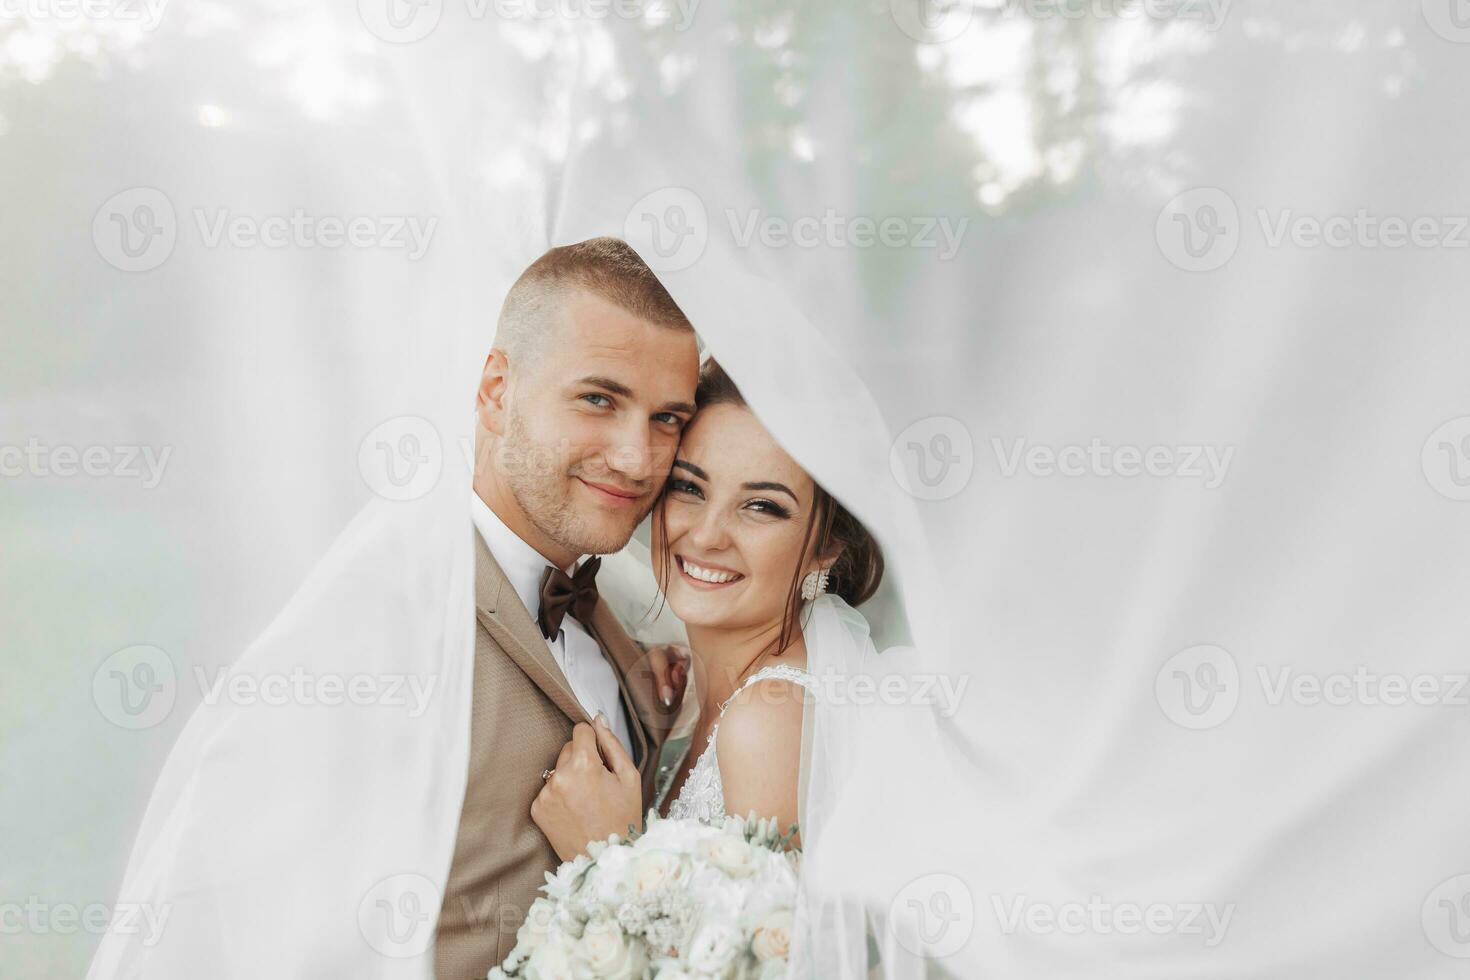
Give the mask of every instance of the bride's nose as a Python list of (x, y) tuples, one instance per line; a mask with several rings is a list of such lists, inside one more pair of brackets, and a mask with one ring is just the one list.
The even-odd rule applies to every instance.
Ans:
[(700, 520), (690, 529), (689, 536), (691, 543), (700, 549), (711, 550), (719, 550), (729, 546), (729, 538), (725, 516), (718, 508), (706, 507), (701, 509)]

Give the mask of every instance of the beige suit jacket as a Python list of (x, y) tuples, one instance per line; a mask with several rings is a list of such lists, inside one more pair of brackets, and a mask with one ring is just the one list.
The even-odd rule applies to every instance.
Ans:
[[(514, 948), (515, 935), (548, 872), (558, 867), (557, 855), (530, 818), (530, 805), (542, 786), (542, 771), (551, 768), (577, 722), (591, 720), (575, 696), (534, 621), (478, 533), (474, 534), (477, 618), (468, 779), (454, 853), (437, 929), (435, 968), (437, 980), (470, 980), (482, 978)], [(600, 601), (588, 627), (618, 676), (643, 787), (645, 811), (653, 804), (661, 751), (675, 716), (656, 699), (652, 671), (640, 647), (627, 635), (605, 602)]]

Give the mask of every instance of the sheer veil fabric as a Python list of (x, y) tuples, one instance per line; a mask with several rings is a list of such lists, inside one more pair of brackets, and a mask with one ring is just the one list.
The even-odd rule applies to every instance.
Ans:
[[(345, 976), (423, 980), (465, 783), (472, 619), (467, 411), (506, 287), (546, 247), (607, 233), (628, 239), (655, 269), (777, 439), (877, 534), (892, 577), (858, 622), (830, 603), (813, 616), (818, 648), (890, 695), (858, 698), (850, 685), (815, 708), (799, 964), (818, 977), (920, 977), (1176, 978), (1458, 976), (1470, 946), (1466, 712), (1447, 693), (1464, 668), (1464, 594), (1470, 589), (1464, 252), (1451, 245), (1470, 137), (1459, 120), (1470, 60), (1436, 1), (1194, 5), (1221, 18), (1047, 14), (1024, 4), (954, 4), (924, 19), (906, 2), (638, 6), (638, 15), (517, 16), (492, 3), (401, 3), (263, 1), (169, 6), (155, 29), (27, 17), (6, 26), (0, 50), (0, 288), (7, 299), (1, 444), (172, 448), (162, 479), (6, 478), (3, 629), (16, 648), (0, 747), (9, 830), (0, 891), (119, 909), (91, 962), (93, 980)], [(1441, 219), (1445, 247), (1313, 247), (1298, 222), (1358, 215)], [(1295, 679), (1331, 686), (1358, 673), (1438, 683), (1438, 702), (1309, 701)], [(366, 677), (380, 696), (357, 703), (267, 702), (230, 683), (306, 674), (313, 687)], [(143, 725), (105, 697), (146, 645), (171, 705)], [(93, 936), (23, 935), (16, 975), (80, 974)], [(168, 911), (161, 936), (127, 930), (126, 906)], [(328, 244), (320, 219), (366, 220), (354, 244)], [(1168, 463), (1120, 474), (1119, 453)], [(57, 852), (79, 855), (63, 882), (48, 868)]]

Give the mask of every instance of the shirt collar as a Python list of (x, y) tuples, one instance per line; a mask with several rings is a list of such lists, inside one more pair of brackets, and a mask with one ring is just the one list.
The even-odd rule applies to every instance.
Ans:
[(486, 546), (526, 608), (534, 617), (540, 605), (540, 592), (541, 582), (546, 570), (553, 564), (521, 538), (501, 520), (476, 492), (472, 491), (472, 514), (475, 525)]

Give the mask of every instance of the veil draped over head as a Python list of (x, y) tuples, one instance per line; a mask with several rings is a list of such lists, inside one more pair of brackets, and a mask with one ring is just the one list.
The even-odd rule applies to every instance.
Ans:
[[(108, 907), (108, 931), (27, 930), (15, 974), (81, 973), (93, 950), (93, 978), (429, 977), (434, 920), (465, 787), (472, 643), (468, 409), (507, 286), (546, 247), (611, 233), (641, 251), (778, 441), (880, 539), (892, 582), (863, 612), (874, 637), (834, 602), (821, 602), (810, 629), (853, 678), (814, 710), (800, 960), (817, 977), (912, 976), (1269, 977), (1295, 968), (1341, 977), (1455, 977), (1470, 951), (1470, 787), (1465, 783), (1464, 596), (1470, 584), (1470, 438), (1460, 184), (1467, 40), (1447, 1), (1166, 4), (881, 3), (617, 4), (250, 0), (145, 5), (156, 21), (28, 16), (0, 26), (0, 290), (7, 299), (0, 376), (6, 658), (0, 808), (11, 816), (0, 889), (49, 909)], [(1433, 219), (1409, 245), (1385, 222)], [(270, 697), (276, 677), (312, 696)]]

